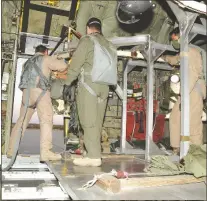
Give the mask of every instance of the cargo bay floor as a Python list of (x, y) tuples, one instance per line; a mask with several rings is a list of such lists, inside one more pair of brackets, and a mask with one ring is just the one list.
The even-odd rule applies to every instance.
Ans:
[[(93, 179), (94, 174), (102, 172), (108, 173), (113, 169), (127, 171), (128, 173), (132, 173), (143, 172), (145, 165), (144, 161), (142, 160), (143, 156), (142, 155), (134, 157), (130, 156), (126, 157), (110, 156), (105, 156), (103, 159), (103, 165), (100, 167), (82, 167), (74, 166), (71, 160), (51, 162), (48, 162), (47, 165), (50, 170), (55, 176), (62, 187), (67, 193), (72, 200), (170, 200), (206, 200), (206, 186), (204, 182), (200, 183), (195, 183), (179, 185), (175, 185), (158, 187), (142, 187), (124, 190), (118, 193), (113, 194), (105, 191), (99, 187), (100, 186), (95, 185), (85, 190), (80, 190), (81, 187), (90, 180)], [(20, 154), (39, 154), (39, 130), (28, 129), (22, 141), (20, 148)], [(63, 138), (62, 131), (55, 131), (53, 137), (55, 143), (56, 151), (62, 151), (63, 147)]]

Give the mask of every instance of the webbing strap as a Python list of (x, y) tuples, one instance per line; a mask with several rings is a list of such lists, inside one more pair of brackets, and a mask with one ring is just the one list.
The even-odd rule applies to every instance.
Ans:
[(93, 89), (86, 83), (85, 84), (84, 78), (84, 74), (87, 74), (85, 73), (84, 73), (84, 69), (81, 69), (81, 75), (80, 82), (90, 94), (98, 98), (98, 102), (101, 103), (99, 102), (104, 102), (102, 101), (104, 100), (97, 96), (97, 95)]
[(36, 63), (32, 61), (34, 64), (35, 69), (38, 74), (39, 74), (40, 78), (45, 84), (48, 89), (48, 87), (49, 83), (47, 78), (43, 75), (42, 70), (38, 67)]
[(181, 135), (180, 138), (181, 141), (184, 142), (190, 141), (190, 136), (185, 136)]
[[(47, 90), (43, 90), (37, 99), (34, 104), (26, 106), (27, 108), (35, 109), (37, 106), (37, 105), (42, 97), (44, 96)], [(25, 105), (22, 100), (22, 105), (24, 105), (25, 107)]]
[(188, 52), (183, 52), (185, 51), (181, 52), (180, 53), (180, 57), (188, 57)]
[[(42, 97), (44, 96), (47, 91), (47, 90), (49, 87), (49, 83), (47, 79), (43, 74), (42, 71), (33, 60), (38, 56), (40, 55), (38, 55), (34, 57), (31, 59), (31, 63), (32, 61), (34, 65), (34, 67), (36, 71), (40, 77), (40, 79), (44, 82), (45, 86), (47, 89), (43, 90), (33, 105), (28, 105), (25, 107), (34, 109), (38, 106), (37, 105)], [(22, 104), (25, 105), (23, 102), (22, 100)]]
[(97, 95), (85, 82), (81, 82), (82, 85), (86, 88), (88, 92), (94, 96), (98, 97), (97, 96)]

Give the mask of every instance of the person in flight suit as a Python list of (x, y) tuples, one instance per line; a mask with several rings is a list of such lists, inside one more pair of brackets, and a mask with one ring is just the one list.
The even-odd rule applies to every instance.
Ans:
[[(203, 144), (203, 128), (202, 119), (203, 105), (203, 101), (206, 97), (206, 89), (204, 77), (203, 73), (203, 69), (202, 58), (200, 53), (197, 48), (189, 46), (189, 52), (185, 53), (188, 57), (189, 61), (188, 65), (189, 71), (189, 82), (190, 104), (190, 143), (194, 144), (199, 145)], [(180, 97), (179, 97), (172, 110), (169, 121), (170, 127), (170, 142), (172, 147), (175, 154), (178, 154), (180, 150), (180, 146), (181, 124), (181, 114), (180, 107), (181, 101)], [(177, 28), (172, 31), (170, 35), (174, 48), (178, 50), (180, 49), (180, 35), (179, 28)], [(165, 61), (172, 65), (180, 65), (180, 58), (182, 53), (180, 53), (175, 56), (171, 56), (167, 55), (163, 57)]]
[[(35, 71), (31, 74), (29, 94), (29, 106), (25, 114), (25, 110), (24, 105), (27, 98), (28, 82), (28, 78), (24, 76), (29, 74), (22, 74), (20, 81), (19, 88), (23, 91), (22, 100), (22, 104), (20, 110), (20, 115), (15, 125), (12, 130), (10, 138), (9, 147), (7, 153), (7, 157), (11, 158), (12, 156), (14, 147), (18, 133), (22, 128), (22, 136), (23, 136), (31, 118), (35, 111), (35, 108), (37, 108), (37, 113), (40, 123), (40, 161), (44, 162), (48, 160), (60, 160), (62, 155), (54, 153), (49, 149), (52, 149), (52, 138), (53, 116), (53, 111), (52, 104), (50, 96), (50, 89), (45, 90), (44, 95), (40, 98), (38, 102), (37, 101), (43, 91), (45, 86), (41, 85), (41, 77), (34, 73)], [(31, 58), (36, 65), (40, 70), (45, 79), (49, 82), (52, 71), (64, 71), (68, 67), (66, 63), (62, 60), (58, 60), (57, 58), (52, 56), (48, 56), (48, 49), (42, 45), (38, 45), (35, 50), (35, 55)], [(23, 68), (23, 72), (30, 68)]]
[(110, 42), (106, 40), (102, 34), (101, 23), (100, 19), (94, 18), (90, 18), (87, 23), (87, 35), (81, 38), (79, 42), (78, 46), (72, 57), (65, 85), (71, 85), (72, 82), (78, 78), (79, 82), (78, 84), (77, 101), (77, 106), (80, 123), (84, 133), (84, 143), (87, 153), (84, 158), (75, 159), (73, 162), (75, 165), (84, 166), (101, 166), (101, 132), (107, 101), (109, 90), (109, 86), (93, 83), (91, 77), (84, 74), (84, 82), (98, 95), (96, 96), (92, 95), (81, 82), (81, 73), (83, 68), (85, 72), (91, 72), (93, 66), (94, 48), (94, 44), (88, 35), (93, 35), (101, 45), (107, 49), (111, 44)]

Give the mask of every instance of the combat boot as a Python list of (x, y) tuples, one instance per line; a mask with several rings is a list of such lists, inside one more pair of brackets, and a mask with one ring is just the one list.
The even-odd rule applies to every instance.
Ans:
[(9, 145), (9, 146), (6, 154), (7, 158), (12, 158), (13, 152), (12, 143), (11, 139)]
[(101, 158), (96, 159), (92, 159), (87, 157), (82, 157), (84, 158), (78, 158), (74, 159), (73, 164), (74, 164), (78, 166), (92, 166), (96, 167), (101, 166), (102, 163)]
[(55, 153), (51, 151), (52, 147), (52, 125), (48, 124), (42, 124), (41, 126), (40, 143), (40, 162), (61, 160), (61, 158), (62, 158), (60, 154)]
[(8, 159), (9, 158), (12, 158), (12, 152), (10, 151), (8, 151), (6, 155)]
[(40, 158), (40, 162), (51, 161), (61, 160), (61, 158), (62, 158), (60, 154), (55, 153), (49, 150), (43, 150), (42, 152), (41, 150)]

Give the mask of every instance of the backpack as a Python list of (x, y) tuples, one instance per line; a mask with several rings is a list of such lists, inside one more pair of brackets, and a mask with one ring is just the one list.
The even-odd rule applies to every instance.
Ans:
[(82, 67), (81, 73), (81, 77), (80, 81), (84, 87), (88, 90), (88, 92), (95, 96), (97, 96), (97, 95), (94, 91), (84, 80), (84, 75), (92, 76), (91, 77), (91, 79), (93, 83), (101, 84), (106, 85), (117, 85), (117, 54), (115, 46), (114, 47), (111, 43), (108, 48), (107, 48), (101, 45), (97, 40), (95, 36), (89, 35), (88, 35), (90, 39), (94, 42), (94, 49), (93, 66), (91, 72), (84, 72), (84, 70)]
[[(24, 63), (24, 68), (21, 75), (20, 82), (19, 86), (20, 90), (34, 88), (39, 88), (43, 90), (37, 99), (34, 104), (30, 105), (25, 105), (29, 108), (35, 109), (40, 100), (44, 95), (50, 88), (51, 84), (50, 85), (50, 80), (48, 79), (43, 75), (41, 67), (42, 67), (43, 55), (34, 55), (34, 56), (27, 60), (25, 64)], [(36, 82), (38, 76), (40, 78), (38, 84), (36, 84)], [(24, 105), (23, 101), (22, 104)]]
[(95, 36), (89, 35), (90, 39), (94, 42), (94, 50), (93, 67), (91, 72), (92, 82), (100, 84), (111, 85), (116, 85), (117, 83), (117, 54), (116, 49), (112, 44), (108, 46), (110, 47), (108, 48), (106, 48), (100, 44), (97, 40)]
[[(31, 88), (41, 88), (42, 90), (46, 90), (50, 89), (50, 84), (51, 86), (50, 80), (45, 77), (42, 72), (41, 66), (42, 66), (43, 55), (36, 55), (28, 59), (24, 65), (24, 68), (21, 75), (20, 82), (19, 86), (20, 90), (26, 89), (30, 87)], [(36, 84), (36, 82), (38, 75), (40, 79), (38, 84)]]

